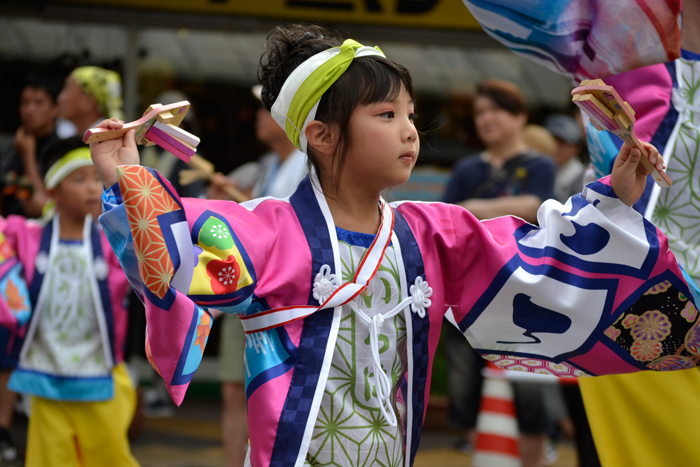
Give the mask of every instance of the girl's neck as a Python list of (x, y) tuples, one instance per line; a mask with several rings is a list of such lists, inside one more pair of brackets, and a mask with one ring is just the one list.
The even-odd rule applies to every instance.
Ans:
[(380, 192), (370, 192), (359, 186), (349, 186), (341, 183), (337, 190), (333, 190), (326, 192), (325, 188), (332, 185), (328, 183), (322, 183), (326, 199), (335, 224), (336, 226), (346, 230), (370, 234), (376, 234), (379, 228), (381, 217), (381, 213), (379, 209)]
[(65, 240), (83, 240), (83, 233), (85, 222), (85, 218), (74, 217), (67, 215), (63, 215), (59, 217), (59, 223), (60, 233), (59, 238)]

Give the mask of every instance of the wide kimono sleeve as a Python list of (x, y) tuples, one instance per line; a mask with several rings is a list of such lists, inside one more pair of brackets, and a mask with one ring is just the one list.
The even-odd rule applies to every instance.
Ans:
[(594, 78), (603, 78), (644, 66), (672, 60), (680, 56), (680, 28), (681, 0), (651, 1), (625, 0), (535, 0), (524, 2), (520, 0), (463, 0), (466, 6), (488, 34), (515, 52), (577, 81)]
[(249, 308), (258, 281), (256, 271), (264, 270), (274, 228), (263, 224), (253, 213), (235, 203), (194, 199), (180, 199), (168, 181), (151, 169), (139, 166), (119, 167), (119, 182), (103, 194), (103, 215), (99, 218), (108, 239), (132, 286), (145, 305), (147, 325), (146, 350), (150, 362), (164, 379), (173, 400), (178, 404), (183, 400), (186, 389), (201, 359), (212, 324), (210, 309), (242, 313)]
[(663, 234), (638, 213), (617, 199), (607, 178), (589, 184), (582, 193), (569, 199), (565, 206), (551, 199), (544, 203), (538, 213), (539, 228), (514, 217), (504, 217), (478, 223), (467, 211), (453, 210), (453, 220), (456, 239), (452, 258), (462, 257), (464, 261), (451, 260), (447, 270), (451, 280), (447, 295), (456, 323), (475, 349), (486, 358), (502, 367), (565, 376), (616, 374), (647, 370), (675, 370), (695, 367), (700, 360), (700, 330), (697, 310), (687, 285)]
[[(31, 306), (28, 289), (25, 280), (23, 267), (11, 242), (2, 231), (8, 225), (4, 219), (0, 218), (0, 328), (2, 328), (2, 336), (12, 336), (7, 341), (0, 339), (2, 343), (11, 348), (15, 337), (22, 337), (24, 333), (31, 314)], [(0, 348), (0, 354), (9, 350), (8, 348)]]

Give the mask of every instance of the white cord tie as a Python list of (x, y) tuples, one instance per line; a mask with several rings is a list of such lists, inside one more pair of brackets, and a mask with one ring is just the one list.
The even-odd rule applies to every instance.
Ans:
[(372, 372), (379, 409), (391, 428), (397, 426), (397, 419), (390, 400), (392, 385), (391, 379), (384, 370), (381, 364), (379, 348), (379, 334), (386, 320), (391, 319), (403, 310), (415, 312), (421, 318), (425, 318), (425, 309), (431, 305), (429, 298), (433, 292), (426, 282), (419, 276), (410, 288), (410, 295), (389, 311), (383, 314), (378, 314), (370, 318), (353, 300), (349, 304), (358, 317), (369, 326), (369, 334), (370, 350), (372, 361)]
[(324, 264), (315, 277), (313, 288), (313, 297), (322, 305), (340, 285), (338, 279), (335, 274), (330, 274), (330, 267)]
[(432, 288), (429, 287), (427, 281), (423, 281), (421, 277), (417, 277), (414, 284), (410, 288), (410, 293), (414, 303), (411, 304), (411, 308), (413, 312), (418, 314), (421, 318), (425, 318), (425, 312), (426, 308), (430, 307), (432, 303), (429, 297), (431, 297), (433, 292)]

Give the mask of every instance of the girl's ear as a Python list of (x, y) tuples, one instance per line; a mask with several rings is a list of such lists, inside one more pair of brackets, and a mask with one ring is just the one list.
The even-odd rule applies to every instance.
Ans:
[(306, 128), (305, 133), (308, 143), (317, 153), (331, 155), (334, 153), (336, 145), (336, 135), (329, 126), (322, 122), (317, 120), (314, 120), (309, 123)]

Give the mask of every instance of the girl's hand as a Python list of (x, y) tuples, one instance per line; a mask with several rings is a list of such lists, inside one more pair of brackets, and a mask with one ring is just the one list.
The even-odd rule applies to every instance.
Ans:
[[(134, 130), (130, 130), (121, 137), (115, 139), (107, 140), (90, 144), (91, 157), (96, 168), (105, 187), (110, 187), (117, 182), (117, 167), (123, 165), (139, 165), (140, 161), (135, 139), (135, 134)], [(96, 128), (119, 129), (123, 127), (123, 122), (115, 118), (103, 121)]]
[[(636, 148), (632, 149), (624, 143), (615, 161), (612, 172), (611, 183), (613, 189), (618, 198), (630, 207), (638, 201), (645, 189), (648, 172), (641, 163), (642, 152)], [(665, 169), (665, 164), (657, 149), (649, 143), (643, 142), (641, 143), (648, 154), (648, 159), (651, 164), (655, 166), (657, 170), (661, 171)]]

